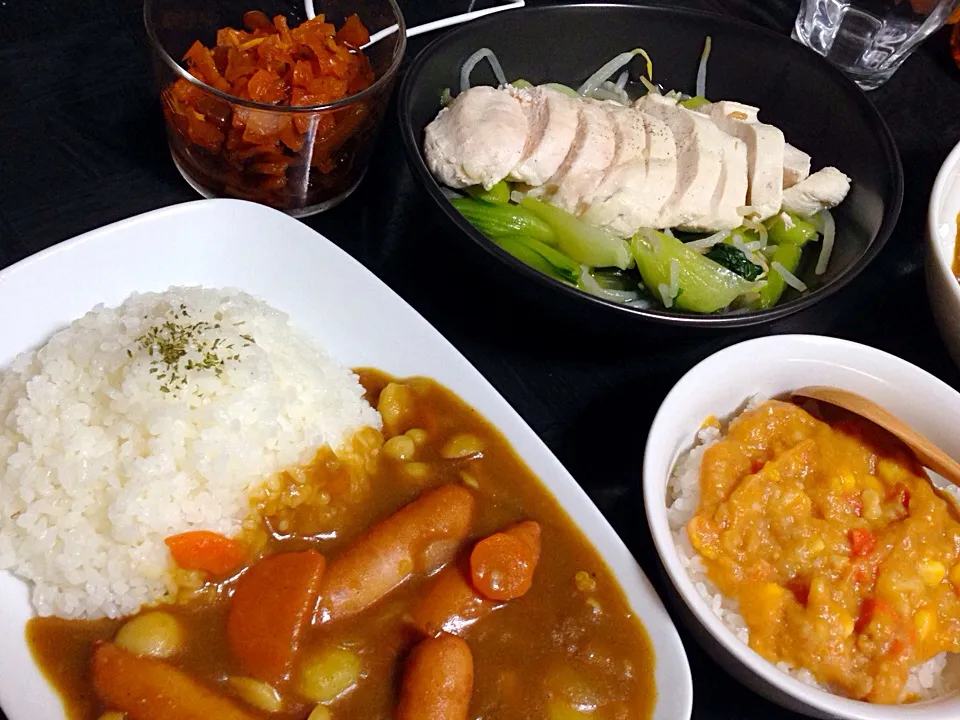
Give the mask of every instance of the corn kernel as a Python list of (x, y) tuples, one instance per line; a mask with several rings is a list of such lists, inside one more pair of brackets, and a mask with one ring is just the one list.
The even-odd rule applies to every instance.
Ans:
[(914, 624), (917, 630), (919, 638), (923, 640), (930, 636), (936, 628), (937, 622), (936, 614), (928, 610), (920, 610), (914, 616)]
[(715, 428), (719, 429), (721, 427), (719, 421), (716, 416), (711, 414), (705, 418), (701, 425), (700, 429)]
[(846, 612), (841, 610), (838, 614), (838, 620), (843, 633), (844, 637), (848, 637), (852, 635), (855, 629), (855, 623), (852, 617)]
[(883, 490), (882, 484), (880, 482), (874, 475), (867, 475), (860, 478), (860, 483), (865, 490), (870, 490), (879, 495)]
[(918, 572), (924, 583), (931, 587), (938, 585), (944, 578), (946, 574), (946, 569), (942, 562), (935, 560), (922, 560), (918, 567)]
[(890, 483), (894, 483), (904, 479), (907, 474), (903, 468), (897, 463), (893, 461), (885, 459), (880, 459), (877, 465), (877, 472), (883, 479)]
[(125, 720), (125, 715), (122, 713), (114, 711), (110, 711), (105, 713), (98, 718), (98, 720)]
[(960, 592), (960, 563), (952, 567), (949, 573), (949, 580), (954, 586), (957, 591)]
[(856, 477), (852, 473), (846, 472), (842, 472), (841, 477), (843, 485), (843, 489), (845, 492), (849, 492), (853, 491), (856, 487), (857, 483)]
[(811, 542), (809, 546), (810, 552), (814, 554), (818, 554), (822, 552), (826, 547), (824, 542), (822, 538), (816, 536)]
[(460, 473), (460, 477), (462, 482), (469, 487), (475, 490), (478, 490), (480, 486), (478, 481), (475, 476), (470, 473), (464, 471)]
[(827, 592), (828, 592), (825, 579), (821, 576), (817, 576), (812, 580), (810, 587), (808, 603), (812, 605), (814, 604), (818, 605), (827, 599)]
[(875, 520), (879, 518), (882, 512), (879, 493), (873, 490), (868, 489), (863, 491), (861, 495), (862, 505), (862, 517), (868, 520)]

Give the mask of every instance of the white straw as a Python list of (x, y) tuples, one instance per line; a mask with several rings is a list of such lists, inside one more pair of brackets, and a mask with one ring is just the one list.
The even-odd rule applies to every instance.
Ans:
[[(500, 6), (469, 12), (440, 19), (406, 29), (407, 37), (411, 37), (467, 22), (488, 15), (525, 6), (525, 0), (517, 0)], [(364, 49), (384, 38), (389, 36), (396, 32), (399, 26), (395, 24), (371, 35), (369, 42), (363, 46)], [(307, 19), (313, 19), (315, 16), (313, 0), (304, 0), (304, 8)]]

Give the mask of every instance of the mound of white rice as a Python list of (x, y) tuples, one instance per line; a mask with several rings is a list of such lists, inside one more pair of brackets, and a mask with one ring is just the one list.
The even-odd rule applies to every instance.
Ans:
[[(739, 602), (723, 595), (708, 576), (706, 566), (690, 541), (686, 526), (698, 509), (700, 500), (700, 471), (704, 453), (708, 447), (722, 439), (728, 426), (739, 412), (720, 426), (705, 426), (697, 432), (693, 446), (678, 458), (668, 484), (666, 499), (668, 520), (680, 560), (700, 596), (718, 619), (744, 644), (749, 644), (749, 631), (739, 611)], [(957, 655), (944, 652), (919, 665), (912, 668), (904, 691), (906, 695), (914, 695), (921, 700), (937, 698), (960, 688), (960, 662)], [(778, 662), (775, 667), (804, 683), (831, 692), (831, 688), (817, 682), (813, 674), (805, 668), (797, 668), (785, 662)], [(931, 476), (935, 484), (948, 489), (956, 496), (956, 488), (945, 481), (937, 482), (938, 476)], [(751, 398), (742, 412), (755, 408), (755, 403)]]
[[(173, 287), (163, 294), (135, 294), (117, 308), (98, 307), (56, 334), (41, 349), (22, 354), (0, 376), (0, 566), (33, 583), (32, 599), (38, 613), (87, 618), (126, 615), (172, 591), (167, 536), (199, 528), (235, 536), (250, 511), (250, 497), (274, 472), (310, 460), (321, 445), (337, 447), (354, 431), (364, 425), (380, 426), (379, 414), (366, 403), (358, 378), (290, 326), (285, 315), (249, 295), (235, 291)], [(184, 349), (176, 376), (162, 355)]]

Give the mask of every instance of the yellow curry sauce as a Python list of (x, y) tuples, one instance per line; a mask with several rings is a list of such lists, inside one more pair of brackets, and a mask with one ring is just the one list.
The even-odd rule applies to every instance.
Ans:
[(819, 681), (851, 697), (878, 703), (909, 701), (903, 692), (910, 668), (944, 651), (960, 651), (960, 528), (954, 503), (937, 493), (910, 452), (885, 431), (852, 416), (825, 422), (792, 404), (772, 400), (732, 422), (726, 437), (705, 451), (700, 475), (701, 505), (687, 527), (693, 545), (703, 557), (710, 577), (726, 596), (739, 600), (751, 647), (768, 660), (808, 669)]
[[(274, 553), (316, 549), (332, 562), (366, 530), (432, 488), (453, 484), (469, 488), (477, 503), (469, 538), (471, 543), (520, 520), (535, 519), (542, 527), (542, 550), (531, 588), (524, 596), (510, 600), (460, 632), (473, 653), (474, 674), (469, 718), (574, 720), (585, 710), (596, 720), (645, 720), (651, 716), (655, 697), (652, 650), (644, 629), (633, 615), (616, 580), (599, 555), (496, 430), (463, 401), (433, 381), (418, 378), (395, 383), (377, 371), (361, 371), (361, 380), (385, 420), (382, 434), (368, 428), (354, 435), (352, 449), (338, 457), (324, 449), (310, 467), (293, 471), (272, 486), (258, 508), (262, 520), (252, 520), (243, 540), (252, 549), (248, 565)], [(256, 716), (281, 720), (305, 720), (316, 706), (297, 689), (308, 658), (334, 649), (341, 662), (321, 684), (338, 692), (326, 705), (333, 720), (393, 718), (402, 671), (410, 649), (423, 637), (411, 623), (410, 614), (435, 578), (415, 576), (359, 615), (328, 623), (315, 621), (302, 640), (292, 681), (280, 688), (282, 707), (267, 714), (249, 706), (229, 679), (241, 672), (224, 636), (236, 575), (231, 578), (213, 579), (181, 577), (187, 587), (176, 602), (159, 608), (175, 617), (184, 631), (185, 646), (167, 661)], [(28, 625), (28, 639), (38, 663), (62, 695), (70, 720), (94, 720), (111, 708), (99, 699), (91, 682), (90, 661), (97, 640), (111, 640), (128, 619), (93, 621), (35, 618)]]

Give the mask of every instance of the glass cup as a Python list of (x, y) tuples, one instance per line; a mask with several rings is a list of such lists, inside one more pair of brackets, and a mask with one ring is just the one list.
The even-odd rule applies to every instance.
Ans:
[[(244, 13), (255, 9), (272, 18), (282, 14), (293, 29), (306, 19), (305, 8), (313, 6), (313, 0), (144, 0), (144, 19), (152, 50), (172, 159), (185, 180), (204, 197), (233, 197), (260, 202), (301, 218), (331, 208), (347, 198), (361, 181), (367, 169), (405, 48), (406, 28), (396, 0), (317, 0), (316, 13), (339, 29), (351, 14), (357, 14), (373, 40), (362, 48), (373, 74), (372, 85), (340, 100), (311, 105), (271, 105), (221, 91), (191, 74), (181, 60), (196, 40), (214, 50), (220, 28), (243, 28)], [(216, 62), (223, 66), (226, 50), (211, 53)], [(304, 48), (305, 59), (320, 63), (315, 53)]]
[(841, 69), (866, 90), (877, 89), (892, 76), (918, 44), (942, 26), (953, 10), (960, 4), (960, 0), (802, 0), (792, 36), (825, 57)]

